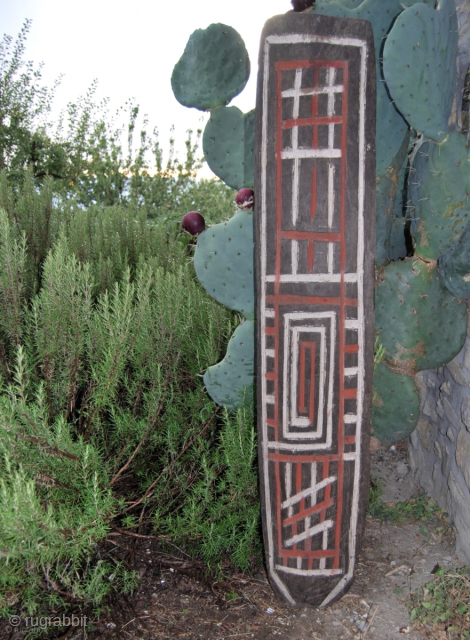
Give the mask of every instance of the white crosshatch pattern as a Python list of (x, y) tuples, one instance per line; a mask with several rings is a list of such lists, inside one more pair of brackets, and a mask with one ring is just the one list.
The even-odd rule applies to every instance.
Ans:
[[(340, 159), (342, 155), (342, 149), (335, 147), (335, 123), (328, 123), (328, 146), (324, 148), (307, 148), (299, 147), (299, 125), (294, 125), (291, 129), (291, 145), (281, 150), (281, 159), (292, 161), (292, 208), (291, 219), (294, 229), (299, 221), (300, 203), (300, 175), (302, 159)], [(344, 91), (343, 83), (335, 84), (338, 69), (331, 67), (325, 67), (327, 82), (324, 86), (302, 87), (302, 78), (303, 68), (295, 69), (294, 86), (281, 92), (282, 100), (292, 99), (292, 120), (298, 120), (300, 112), (300, 97), (322, 95), (327, 95), (327, 115), (329, 119), (335, 116), (335, 95), (341, 95)], [(328, 242), (327, 259), (327, 269), (325, 273), (299, 273), (299, 241), (294, 239), (289, 241), (291, 245), (291, 274), (284, 273), (280, 275), (280, 283), (294, 282), (309, 283), (340, 283), (342, 274), (334, 272), (335, 242)], [(335, 181), (336, 169), (333, 163), (329, 161), (327, 176), (327, 232), (332, 230), (336, 221), (335, 217)], [(344, 281), (350, 283), (357, 283), (357, 273), (344, 273)], [(266, 282), (275, 282), (275, 275), (266, 275)]]
[[(365, 123), (367, 64), (367, 42), (359, 38), (336, 36), (323, 36), (308, 34), (269, 35), (264, 42), (264, 69), (262, 99), (263, 104), (261, 147), (260, 205), (261, 227), (261, 298), (260, 302), (261, 348), (261, 378), (262, 442), (264, 461), (264, 476), (269, 568), (271, 578), (290, 603), (295, 605), (295, 600), (280, 577), (283, 573), (308, 574), (297, 561), (297, 568), (278, 565), (276, 561), (276, 548), (273, 537), (273, 520), (274, 514), (269, 487), (268, 467), (269, 451), (287, 450), (293, 455), (312, 451), (312, 445), (296, 441), (289, 442), (269, 441), (267, 410), (269, 405), (277, 399), (267, 392), (266, 377), (269, 359), (277, 357), (272, 349), (267, 349), (266, 340), (267, 319), (275, 317), (274, 309), (266, 303), (266, 286), (276, 278), (266, 272), (266, 259), (267, 217), (272, 213), (267, 210), (268, 124), (269, 103), (268, 98), (271, 49), (287, 45), (311, 43), (357, 48), (360, 53), (359, 106), (359, 129), (357, 133), (359, 145), (358, 184), (357, 273), (334, 273), (334, 249), (329, 247), (326, 273), (312, 274), (298, 274), (298, 242), (293, 240), (291, 274), (282, 274), (278, 276), (280, 282), (357, 282), (358, 318), (346, 320), (345, 329), (357, 331), (357, 342), (359, 346), (358, 365), (345, 370), (344, 375), (357, 377), (357, 413), (345, 416), (345, 423), (356, 424), (356, 447), (354, 452), (345, 452), (342, 457), (344, 461), (354, 463), (354, 476), (349, 527), (348, 564), (344, 569), (326, 569), (323, 563), (314, 572), (328, 577), (334, 570), (344, 575), (323, 601), (322, 606), (329, 604), (352, 579), (355, 561), (360, 475), (362, 400), (364, 396), (364, 365), (363, 356), (364, 334), (364, 311), (363, 288), (364, 266), (364, 200), (365, 178)], [(310, 157), (332, 159), (340, 157), (341, 149), (334, 149), (334, 136), (329, 130), (328, 149), (298, 149), (298, 132), (292, 134), (292, 149), (282, 149), (282, 159), (293, 159), (293, 188), (292, 219), (294, 226), (297, 222), (299, 209), (299, 168), (303, 159)], [(334, 189), (335, 169), (331, 161), (328, 172), (328, 223), (331, 228), (334, 221)], [(297, 72), (294, 84), (282, 97), (294, 97), (294, 110), (298, 108), (300, 97), (305, 94)], [(328, 108), (331, 112), (335, 91), (344, 91), (340, 84), (335, 85), (332, 70), (326, 86), (321, 89), (328, 94)], [(322, 530), (311, 531), (310, 523), (306, 521), (304, 530), (311, 535), (323, 535), (323, 546), (328, 544), (327, 533), (332, 521), (330, 517), (321, 523)], [(312, 470), (311, 496), (315, 496), (318, 489), (316, 475)], [(289, 499), (298, 497), (288, 492)], [(283, 483), (289, 482), (286, 475)], [(290, 541), (294, 544), (294, 535)], [(294, 95), (288, 96), (289, 90)]]
[[(325, 158), (329, 159), (341, 157), (341, 148), (334, 148), (334, 134), (335, 124), (331, 123), (328, 126), (328, 148), (299, 148), (299, 125), (292, 126), (292, 139), (291, 148), (282, 149), (282, 159), (293, 159), (292, 223), (295, 228), (299, 212), (299, 180), (301, 159), (310, 158)], [(282, 91), (281, 96), (283, 100), (293, 98), (292, 120), (299, 120), (300, 97), (326, 94), (328, 98), (327, 105), (327, 114), (329, 118), (335, 115), (335, 94), (342, 94), (344, 89), (342, 84), (337, 85), (334, 83), (336, 71), (333, 67), (327, 68), (327, 84), (323, 86), (307, 88), (301, 88), (303, 68), (295, 69), (295, 82), (293, 88)], [(329, 227), (332, 226), (334, 206), (334, 165), (330, 163), (328, 177), (328, 219)], [(293, 273), (297, 272), (293, 268)]]
[[(310, 499), (310, 507), (316, 506), (319, 492), (337, 481), (337, 477), (333, 474), (317, 483), (317, 463), (312, 461), (310, 471), (312, 485), (308, 488), (296, 493), (292, 485), (292, 463), (286, 463), (284, 471), (284, 483), (287, 498), (281, 504), (281, 509), (287, 509), (287, 515), (290, 519), (294, 513), (294, 507), (303, 500)], [(317, 536), (321, 537), (321, 550), (328, 550), (328, 533), (334, 526), (334, 522), (330, 517), (312, 526), (312, 515), (308, 515), (303, 518), (303, 531), (284, 540), (284, 547), (289, 547)], [(344, 572), (340, 569), (326, 569), (326, 557), (319, 558), (319, 569), (302, 569), (302, 559), (299, 555), (296, 559), (297, 567), (289, 567), (282, 565), (276, 565), (277, 569), (284, 572), (305, 575), (339, 575)]]

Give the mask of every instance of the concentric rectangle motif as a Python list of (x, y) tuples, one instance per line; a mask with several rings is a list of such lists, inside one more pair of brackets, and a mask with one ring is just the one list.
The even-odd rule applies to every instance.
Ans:
[(352, 580), (360, 530), (364, 521), (368, 471), (368, 447), (373, 351), (373, 286), (375, 155), (375, 61), (371, 28), (367, 22), (303, 14), (288, 14), (268, 21), (261, 42), (257, 111), (257, 177), (256, 188), (258, 222), (256, 232), (258, 311), (258, 406), (260, 463), (266, 552), (270, 580), (279, 597), (292, 604), (327, 604), (340, 597)]

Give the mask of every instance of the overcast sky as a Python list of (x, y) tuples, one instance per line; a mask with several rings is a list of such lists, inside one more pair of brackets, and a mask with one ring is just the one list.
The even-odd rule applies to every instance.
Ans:
[(254, 107), (259, 39), (264, 22), (272, 16), (288, 11), (291, 7), (289, 0), (79, 0), (0, 0), (1, 35), (6, 34), (16, 37), (25, 19), (30, 17), (33, 21), (27, 42), (26, 59), (44, 63), (43, 83), (50, 86), (60, 74), (65, 74), (54, 101), (56, 114), (69, 102), (84, 94), (94, 79), (98, 78), (98, 97), (110, 97), (113, 112), (132, 96), (149, 117), (149, 130), (158, 125), (163, 148), (167, 148), (170, 126), (174, 123), (179, 147), (183, 145), (186, 129), (201, 127), (201, 112), (183, 107), (175, 99), (171, 89), (170, 80), (173, 67), (183, 52), (190, 34), (197, 28), (206, 28), (209, 24), (219, 22), (230, 25), (240, 33), (246, 44), (252, 64), (252, 73), (245, 91), (231, 103), (246, 112)]

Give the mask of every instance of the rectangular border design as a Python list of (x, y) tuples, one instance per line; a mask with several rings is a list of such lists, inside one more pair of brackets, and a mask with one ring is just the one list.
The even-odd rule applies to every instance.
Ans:
[[(355, 563), (359, 501), (362, 414), (364, 398), (364, 334), (365, 330), (364, 311), (364, 212), (365, 186), (365, 161), (366, 157), (365, 138), (366, 90), (367, 84), (367, 41), (361, 38), (312, 35), (308, 34), (269, 35), (265, 40), (263, 54), (264, 73), (262, 94), (263, 112), (261, 140), (261, 188), (259, 192), (261, 221), (261, 238), (266, 239), (266, 194), (268, 115), (267, 103), (270, 53), (271, 47), (278, 45), (302, 43), (322, 43), (347, 47), (356, 47), (360, 49), (359, 142), (357, 275), (341, 273), (339, 280), (342, 285), (347, 281), (357, 280), (358, 334), (357, 408), (356, 423), (356, 450), (352, 453), (345, 453), (343, 448), (338, 454), (338, 503), (342, 497), (342, 484), (340, 477), (345, 461), (354, 461), (354, 477), (349, 539), (348, 544), (349, 562), (343, 577), (323, 601), (322, 607), (332, 601), (352, 578)], [(273, 296), (266, 296), (266, 245), (261, 241), (261, 299), (260, 310), (261, 336), (261, 393), (263, 465), (264, 496), (266, 509), (266, 527), (268, 542), (268, 554), (270, 574), (280, 591), (292, 605), (295, 601), (282, 581), (275, 573), (280, 570), (303, 575), (309, 574), (299, 569), (275, 566), (274, 561), (275, 547), (273, 537), (272, 507), (269, 489), (268, 461), (280, 460), (284, 455), (279, 452), (286, 449), (292, 453), (285, 458), (292, 459), (292, 454), (297, 454), (297, 461), (313, 459), (306, 453), (315, 449), (309, 444), (268, 442), (268, 428), (267, 405), (273, 402), (267, 395), (264, 381), (266, 377), (266, 318), (273, 315), (266, 303), (274, 303)], [(335, 299), (296, 296), (288, 295), (277, 299), (277, 303), (324, 304), (338, 304)], [(309, 282), (322, 281), (317, 276), (309, 279), (308, 274), (298, 281)], [(326, 569), (314, 575), (330, 575)], [(343, 305), (355, 302), (343, 298)], [(330, 242), (338, 241), (337, 237), (331, 237)], [(340, 332), (344, 332), (344, 327), (339, 326)], [(275, 382), (274, 396), (277, 391)]]

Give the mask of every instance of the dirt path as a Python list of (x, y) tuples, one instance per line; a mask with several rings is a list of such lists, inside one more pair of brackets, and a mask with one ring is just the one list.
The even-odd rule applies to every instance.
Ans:
[[(253, 577), (235, 573), (225, 582), (209, 584), (196, 574), (190, 564), (159, 552), (153, 541), (145, 541), (136, 548), (135, 563), (141, 578), (140, 587), (132, 597), (119, 596), (87, 633), (70, 631), (62, 638), (96, 640), (112, 639), (221, 640), (253, 638), (260, 640), (277, 637), (289, 640), (328, 640), (360, 638), (371, 640), (394, 640), (406, 637), (412, 640), (428, 637), (411, 627), (405, 601), (408, 594), (420, 585), (430, 581), (436, 564), (448, 568), (462, 566), (454, 554), (452, 538), (440, 519), (422, 523), (412, 520), (400, 525), (368, 516), (364, 543), (356, 574), (356, 580), (348, 594), (326, 610), (314, 608), (295, 610), (279, 607), (263, 572)], [(406, 452), (381, 449), (373, 454), (373, 475), (381, 478), (385, 488), (382, 499), (389, 503), (406, 501), (417, 491), (407, 473)], [(24, 638), (24, 633), (7, 633), (0, 623), (0, 638), (16, 639)]]

